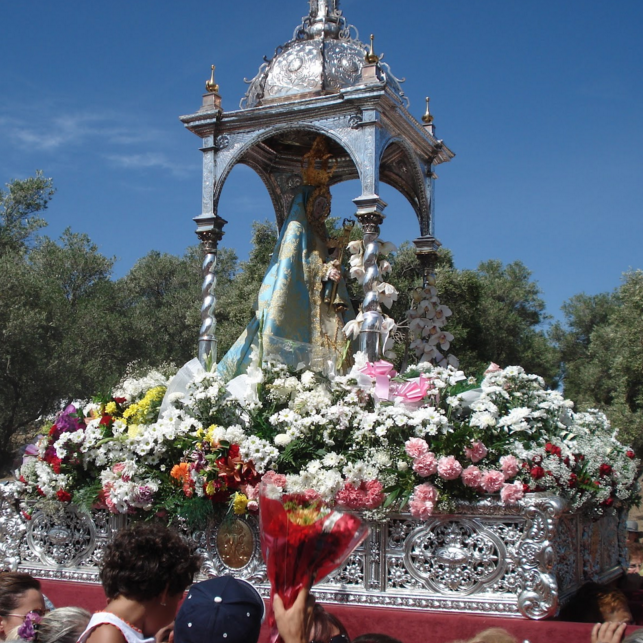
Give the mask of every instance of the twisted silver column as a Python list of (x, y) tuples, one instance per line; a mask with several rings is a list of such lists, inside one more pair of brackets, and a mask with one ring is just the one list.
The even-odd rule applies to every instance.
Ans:
[(379, 295), (376, 289), (380, 279), (378, 263), (380, 226), (383, 221), (383, 215), (378, 212), (371, 212), (361, 213), (356, 214), (364, 233), (364, 267), (365, 273), (364, 286), (364, 297), (362, 306), (363, 322), (360, 334), (360, 351), (366, 352), (369, 362), (379, 361), (380, 351), (380, 333), (383, 319), (379, 302)]
[(209, 358), (214, 365), (217, 360), (216, 320), (215, 313), (217, 299), (215, 295), (218, 242), (222, 239), (223, 233), (222, 229), (226, 221), (216, 215), (208, 222), (208, 226), (200, 226), (196, 233), (202, 243), (204, 251), (204, 260), (202, 266), (203, 281), (202, 285), (201, 324), (199, 336), (198, 358), (204, 369)]

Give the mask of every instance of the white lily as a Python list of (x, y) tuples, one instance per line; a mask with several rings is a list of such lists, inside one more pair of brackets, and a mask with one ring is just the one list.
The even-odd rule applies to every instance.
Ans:
[(363, 254), (364, 250), (363, 241), (361, 240), (355, 240), (348, 243), (347, 248), (351, 254)]
[(391, 273), (392, 271), (392, 267), (390, 263), (386, 260), (382, 260), (379, 264), (379, 270), (381, 275), (386, 275)]
[(389, 308), (391, 307), (393, 302), (397, 300), (398, 296), (398, 292), (394, 286), (385, 282), (383, 282), (378, 285), (376, 289), (379, 294), (379, 299), (382, 304)]
[(397, 251), (397, 247), (392, 243), (387, 241), (383, 241), (379, 238), (378, 240), (380, 244), (379, 251), (381, 255), (387, 255)]
[(359, 313), (355, 319), (348, 322), (343, 328), (344, 335), (348, 338), (352, 338), (357, 339), (361, 331), (363, 320), (363, 314)]

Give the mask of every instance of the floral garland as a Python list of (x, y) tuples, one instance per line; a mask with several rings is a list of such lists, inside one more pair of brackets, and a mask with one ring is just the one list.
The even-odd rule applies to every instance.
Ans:
[(542, 379), (517, 367), (490, 367), (478, 383), (450, 365), (443, 367), (424, 362), (399, 375), (387, 361), (371, 364), (358, 352), (351, 373), (328, 378), (306, 369), (294, 371), (279, 363), (253, 363), (248, 374), (227, 383), (216, 373), (200, 371), (183, 392), (170, 395), (170, 407), (157, 417), (167, 382), (159, 373), (124, 381), (109, 398), (64, 408), (37, 443), (28, 448), (13, 491), (23, 498), (39, 498), (105, 508), (114, 513), (160, 513), (185, 517), (195, 502), (240, 514), (258, 509), (258, 483), (267, 477), (289, 493), (303, 493), (350, 509), (363, 510), (370, 519), (383, 519), (389, 511), (407, 508), (417, 518), (427, 518), (434, 510), (449, 511), (455, 502), (495, 494), (508, 506), (519, 502), (527, 492), (553, 491), (565, 497), (573, 509), (627, 506), (635, 500), (637, 461), (631, 449), (620, 443), (604, 415), (595, 410), (577, 414), (559, 392), (546, 390)]

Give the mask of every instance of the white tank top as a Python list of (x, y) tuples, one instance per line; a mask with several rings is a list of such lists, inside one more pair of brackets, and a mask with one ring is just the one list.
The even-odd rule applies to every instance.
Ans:
[(78, 643), (85, 643), (95, 628), (100, 625), (105, 624), (111, 624), (121, 631), (127, 643), (154, 643), (155, 637), (145, 638), (141, 632), (135, 629), (130, 625), (112, 613), (106, 612), (97, 612), (91, 618), (85, 630), (78, 639)]

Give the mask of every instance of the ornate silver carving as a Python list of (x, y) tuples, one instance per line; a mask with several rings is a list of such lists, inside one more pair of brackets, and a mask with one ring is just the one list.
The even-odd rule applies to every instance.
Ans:
[[(284, 100), (314, 93), (335, 92), (362, 85), (362, 70), (368, 48), (358, 39), (357, 30), (346, 22), (334, 1), (315, 0), (311, 4), (309, 14), (295, 31), (292, 40), (278, 47), (273, 58), (264, 62), (255, 77), (248, 82), (250, 86), (240, 104), (241, 109), (256, 107), (272, 100)], [(378, 84), (388, 85), (400, 102), (409, 102), (401, 88), (401, 80), (395, 77), (386, 63), (377, 63)], [(355, 38), (351, 37), (351, 30), (355, 30)]]
[[(423, 522), (404, 514), (392, 515), (383, 523), (374, 525), (368, 540), (350, 556), (343, 566), (314, 589), (319, 601), (443, 610), (540, 618), (554, 614), (561, 597), (567, 597), (586, 580), (608, 581), (621, 566), (609, 567), (622, 557), (624, 544), (624, 518), (612, 510), (601, 517), (568, 513), (558, 497), (530, 493), (519, 506), (508, 508), (492, 497), (476, 503), (458, 503), (455, 514), (434, 516)], [(51, 504), (22, 505), (10, 494), (3, 494), (0, 486), (0, 551), (5, 569), (20, 569), (40, 577), (99, 583), (98, 570), (105, 546), (117, 531), (128, 519), (101, 510), (86, 514), (71, 506)], [(258, 520), (252, 515), (217, 521), (198, 531), (180, 527), (185, 537), (193, 539), (203, 557), (202, 578), (228, 573), (253, 581), (264, 596), (269, 593), (258, 533)]]
[(215, 149), (220, 150), (224, 149), (230, 144), (230, 140), (229, 136), (225, 135), (221, 135), (216, 137), (214, 144)]
[(475, 522), (462, 519), (456, 520), (434, 521), (415, 530), (406, 541), (406, 556), (410, 573), (428, 588), (443, 593), (471, 594), (496, 578), (503, 570), (505, 549), (501, 540), (491, 532)]

